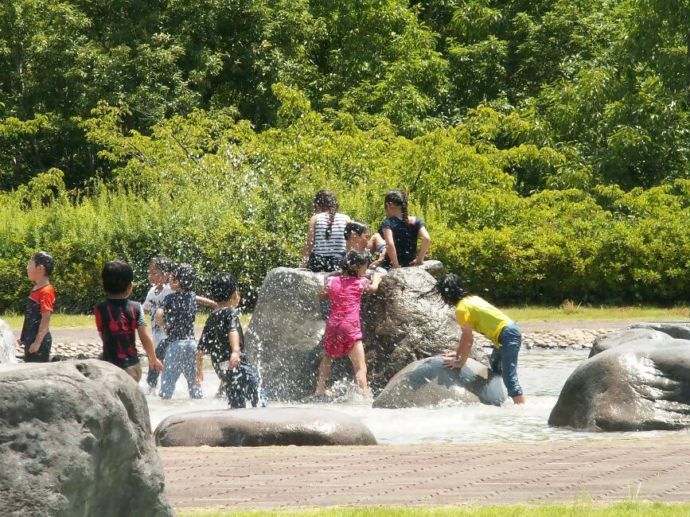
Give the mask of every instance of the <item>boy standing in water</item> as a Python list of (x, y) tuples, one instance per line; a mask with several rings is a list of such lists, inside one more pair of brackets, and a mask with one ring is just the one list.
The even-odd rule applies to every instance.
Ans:
[[(148, 268), (148, 280), (152, 285), (142, 306), (143, 310), (151, 315), (151, 325), (156, 357), (161, 361), (165, 358), (166, 344), (166, 335), (164, 331), (157, 323), (155, 318), (155, 314), (158, 308), (162, 306), (164, 300), (172, 291), (167, 282), (167, 276), (171, 270), (172, 264), (168, 259), (155, 257), (150, 260)], [(151, 392), (156, 389), (158, 380), (159, 372), (149, 367), (146, 380)]]
[(34, 285), (29, 295), (24, 316), (24, 320), (20, 337), (18, 341), (24, 348), (25, 354), (24, 362), (48, 362), (52, 343), (52, 337), (49, 330), (50, 317), (54, 309), (55, 292), (49, 278), (52, 273), (54, 262), (52, 256), (43, 251), (33, 254), (27, 266), (27, 276)]
[(445, 303), (454, 307), (457, 320), (462, 329), (461, 337), (455, 352), (447, 353), (443, 364), (450, 368), (463, 368), (468, 359), (473, 345), (473, 330), (477, 331), (493, 341), (494, 347), (490, 360), (491, 369), (496, 373), (501, 373), (509, 395), (517, 405), (526, 402), (517, 375), (518, 356), (521, 345), (521, 332), (517, 325), (504, 313), (478, 296), (468, 294), (456, 273), (446, 275), (437, 282), (436, 289)]
[(235, 277), (227, 273), (219, 273), (211, 281), (211, 297), (217, 302), (218, 308), (209, 316), (198, 344), (196, 356), (196, 382), (199, 386), (203, 379), (203, 356), (205, 352), (210, 355), (214, 369), (224, 385), (230, 408), (245, 408), (248, 400), (253, 407), (257, 407), (259, 399), (258, 379), (254, 370), (248, 362), (244, 353), (244, 338), (237, 308), (240, 298)]
[(103, 359), (121, 368), (138, 383), (141, 378), (142, 374), (136, 347), (136, 336), (137, 334), (149, 359), (149, 368), (160, 371), (163, 365), (155, 356), (153, 344), (145, 322), (143, 311), (140, 304), (129, 299), (132, 289), (133, 271), (130, 265), (121, 261), (108, 261), (102, 271), (102, 283), (107, 299), (94, 308), (94, 312), (97, 328), (103, 344)]

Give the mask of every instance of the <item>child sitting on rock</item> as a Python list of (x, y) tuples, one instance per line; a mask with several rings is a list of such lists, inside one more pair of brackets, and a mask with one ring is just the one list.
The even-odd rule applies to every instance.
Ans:
[(303, 251), (302, 266), (314, 272), (335, 272), (339, 267), (345, 247), (344, 229), (350, 219), (347, 215), (338, 212), (338, 204), (335, 194), (327, 190), (319, 190), (315, 196), (313, 203), (314, 213), (309, 222), (309, 228), (305, 245)]
[(376, 274), (371, 282), (365, 277), (370, 261), (365, 253), (352, 250), (346, 253), (342, 265), (342, 275), (327, 277), (325, 286), (320, 298), (328, 298), (330, 302), (330, 312), (323, 337), (324, 353), (319, 368), (319, 374), (315, 396), (320, 397), (325, 396), (326, 392), (325, 384), (330, 374), (333, 360), (346, 356), (350, 357), (355, 373), (355, 378), (363, 397), (368, 398), (367, 371), (363, 345), (360, 318), (360, 306), (362, 297), (365, 292), (373, 293), (377, 291), (381, 278)]
[(226, 393), (230, 408), (245, 408), (248, 399), (253, 407), (257, 407), (259, 399), (259, 388), (258, 377), (244, 355), (244, 338), (237, 308), (240, 298), (235, 277), (227, 273), (220, 273), (211, 280), (211, 297), (217, 304), (218, 308), (209, 316), (198, 344), (196, 356), (196, 382), (199, 386), (203, 379), (203, 357), (205, 353), (210, 355), (214, 370), (225, 386)]
[(94, 308), (97, 329), (103, 344), (102, 359), (124, 369), (137, 383), (141, 379), (142, 373), (136, 347), (136, 336), (137, 334), (148, 357), (150, 369), (160, 371), (163, 367), (162, 363), (156, 358), (152, 339), (145, 321), (142, 307), (139, 303), (129, 300), (132, 289), (133, 271), (130, 265), (121, 261), (108, 261), (102, 269), (102, 283), (107, 299)]
[[(386, 255), (381, 265), (386, 269), (422, 265), (430, 246), (431, 239), (422, 219), (408, 215), (408, 196), (403, 190), (390, 190), (384, 198), (384, 206), (386, 217), (379, 228), (379, 233), (385, 242), (386, 246)], [(423, 240), (418, 252), (417, 250), (417, 239)]]
[[(344, 233), (346, 245), (345, 249), (345, 253), (351, 250), (367, 254), (371, 262), (370, 269), (376, 269), (385, 257), (385, 253), (386, 245), (382, 237), (377, 232), (372, 238), (368, 225), (357, 221), (351, 221), (345, 225)], [(378, 254), (379, 259), (374, 261), (373, 257), (374, 253)]]

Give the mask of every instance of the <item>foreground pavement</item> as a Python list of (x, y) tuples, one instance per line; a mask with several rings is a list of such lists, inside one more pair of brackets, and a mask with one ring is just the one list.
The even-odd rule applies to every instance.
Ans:
[(281, 509), (336, 506), (427, 506), (473, 504), (486, 505), (520, 503), (541, 504), (580, 501), (610, 502), (646, 500), (660, 502), (690, 502), (690, 434), (675, 434), (657, 438), (562, 442), (353, 447), (179, 448), (159, 448), (165, 469), (167, 497), (174, 508)]

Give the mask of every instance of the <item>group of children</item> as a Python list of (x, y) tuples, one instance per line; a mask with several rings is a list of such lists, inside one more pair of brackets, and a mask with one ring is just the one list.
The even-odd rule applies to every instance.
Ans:
[[(180, 375), (185, 377), (190, 398), (202, 398), (203, 354), (208, 354), (232, 408), (246, 407), (247, 401), (255, 408), (260, 401), (258, 376), (246, 359), (238, 306), (240, 299), (236, 278), (228, 273), (218, 273), (210, 283), (210, 299), (196, 295), (193, 290), (196, 278), (193, 266), (184, 263), (174, 264), (165, 258), (153, 258), (149, 265), (148, 276), (151, 286), (143, 305), (130, 300), (134, 275), (130, 265), (121, 261), (107, 261), (101, 273), (106, 300), (94, 308), (96, 325), (103, 344), (102, 359), (121, 367), (138, 383), (142, 375), (135, 342), (138, 335), (149, 361), (147, 381), (151, 391), (156, 391), (159, 371), (161, 375), (160, 397), (170, 399)], [(361, 296), (377, 291), (383, 273), (391, 269), (423, 264), (431, 239), (423, 221), (408, 214), (407, 194), (399, 190), (388, 191), (384, 199), (385, 218), (375, 235), (371, 235), (366, 224), (353, 221), (339, 210), (334, 193), (323, 190), (316, 194), (301, 265), (313, 271), (326, 273), (321, 297), (329, 301), (329, 313), (322, 342), (324, 352), (319, 368), (316, 396), (324, 396), (333, 360), (346, 356), (351, 360), (361, 394), (368, 398), (367, 373), (360, 320)], [(463, 368), (472, 348), (472, 331), (478, 331), (493, 340), (495, 348), (491, 358), (491, 369), (501, 373), (510, 396), (517, 404), (525, 401), (517, 376), (517, 360), (521, 342), (520, 330), (510, 318), (484, 300), (467, 292), (456, 275), (450, 274), (439, 280), (435, 288), (443, 301), (454, 307), (462, 332), (456, 351), (448, 354), (443, 363), (450, 368)], [(33, 254), (27, 268), (27, 275), (34, 285), (28, 300), (20, 341), (25, 350), (25, 361), (48, 361), (51, 345), (49, 322), (56, 294), (49, 279), (54, 259), (44, 251)], [(197, 345), (194, 332), (198, 304), (213, 308)], [(151, 333), (146, 324), (144, 312), (151, 315)]]

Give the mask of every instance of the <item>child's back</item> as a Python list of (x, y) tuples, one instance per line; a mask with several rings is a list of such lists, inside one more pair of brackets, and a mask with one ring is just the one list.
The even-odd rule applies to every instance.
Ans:
[(175, 340), (194, 339), (194, 326), (197, 308), (196, 297), (195, 293), (189, 292), (178, 291), (168, 294), (163, 302), (164, 319), (166, 326), (168, 339)]
[(136, 334), (138, 327), (146, 325), (140, 303), (131, 301), (127, 298), (121, 299), (113, 299), (109, 298), (94, 307), (97, 330), (101, 333), (103, 346), (102, 351), (102, 359), (124, 369), (138, 364), (139, 360), (136, 345)]

